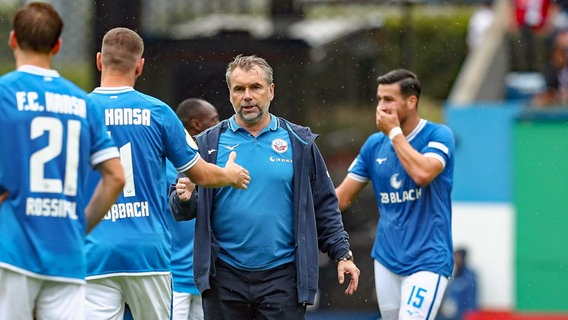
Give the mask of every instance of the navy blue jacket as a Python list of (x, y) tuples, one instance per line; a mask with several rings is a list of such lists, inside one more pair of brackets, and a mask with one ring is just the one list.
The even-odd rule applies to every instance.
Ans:
[[(337, 260), (349, 251), (348, 233), (344, 230), (334, 186), (322, 156), (315, 143), (317, 136), (307, 127), (298, 126), (279, 117), (280, 126), (289, 131), (293, 153), (293, 192), (295, 248), (295, 262), (297, 273), (296, 281), (299, 303), (313, 304), (318, 285), (318, 249), (327, 254), (332, 260)], [(211, 210), (215, 189), (199, 188), (189, 202), (181, 203), (174, 189), (170, 194), (170, 206), (176, 220), (187, 220), (197, 216), (195, 231), (194, 250), (194, 278), (198, 289), (202, 293), (210, 288), (210, 275), (215, 275), (215, 264), (219, 248), (211, 229)], [(219, 136), (228, 128), (227, 120), (225, 120), (198, 136), (197, 141), (201, 155), (207, 162), (216, 163), (216, 153), (208, 154), (208, 149), (218, 149)], [(242, 166), (254, 165), (249, 163)]]

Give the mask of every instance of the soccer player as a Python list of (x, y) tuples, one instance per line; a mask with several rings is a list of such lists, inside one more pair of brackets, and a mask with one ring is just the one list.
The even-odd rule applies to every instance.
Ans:
[[(193, 276), (193, 249), (194, 239), (195, 219), (186, 221), (173, 222), (171, 226), (172, 238), (172, 255), (171, 268), (173, 280), (173, 301), (172, 320), (203, 320), (202, 298), (196, 287)], [(207, 101), (195, 98), (189, 98), (181, 102), (176, 109), (176, 113), (179, 118), (190, 135), (195, 136), (199, 134), (203, 131), (219, 123), (219, 117), (217, 109)], [(184, 180), (189, 178), (181, 176)], [(173, 220), (170, 213), (170, 218)]]
[[(33, 319), (35, 313), (38, 319), (64, 319), (75, 320), (84, 318), (85, 270), (84, 240), (86, 233), (93, 229), (117, 198), (125, 181), (117, 147), (107, 134), (101, 113), (93, 107), (86, 93), (51, 69), (51, 60), (60, 48), (63, 23), (58, 13), (47, 3), (32, 2), (21, 8), (15, 14), (9, 44), (13, 51), (18, 69), (0, 77), (0, 320)], [(83, 190), (84, 179), (93, 166), (103, 176), (91, 199)]]
[[(197, 137), (201, 155), (209, 161), (222, 164), (227, 161), (229, 153), (236, 149), (246, 163), (250, 164), (252, 182), (246, 191), (228, 188), (212, 189), (199, 188), (197, 192), (190, 192), (192, 187), (179, 180), (170, 196), (170, 206), (176, 219), (196, 218), (194, 261), (194, 275), (196, 284), (202, 295), (205, 318), (209, 320), (234, 319), (244, 320), (261, 319), (304, 319), (307, 305), (314, 303), (318, 280), (318, 248), (337, 262), (338, 282), (343, 284), (347, 275), (351, 278), (344, 293), (351, 295), (357, 290), (360, 269), (354, 264), (347, 233), (344, 229), (333, 185), (324, 161), (315, 142), (317, 136), (308, 128), (293, 124), (270, 113), (269, 108), (274, 96), (273, 70), (266, 60), (260, 57), (238, 55), (227, 67), (226, 80), (235, 115)], [(197, 195), (197, 210), (191, 205), (195, 200)]]
[(110, 133), (119, 147), (121, 159), (127, 179), (123, 192), (96, 230), (87, 237), (87, 297), (86, 318), (91, 319), (119, 319), (123, 316), (125, 303), (129, 305), (134, 319), (170, 319), (172, 297), (170, 265), (171, 251), (171, 235), (167, 227), (167, 192), (169, 185), (166, 178), (166, 157), (179, 172), (184, 172), (196, 184), (211, 187), (232, 186), (236, 188), (246, 188), (249, 181), (248, 172), (234, 162), (236, 154), (232, 154), (224, 168), (205, 162), (197, 152), (195, 144), (172, 109), (162, 101), (137, 91), (133, 87), (143, 68), (143, 41), (137, 33), (127, 28), (114, 28), (107, 32), (103, 38), (101, 52), (97, 53), (96, 64), (101, 73), (101, 85), (90, 94), (97, 107), (104, 110), (104, 118)]
[(421, 119), (417, 111), (421, 90), (421, 85), (416, 75), (408, 70), (398, 69), (379, 77), (377, 91), (376, 125), (379, 131), (368, 138), (350, 168), (346, 177), (336, 189), (341, 211), (347, 207), (371, 180), (378, 203), (380, 217), (372, 253), (374, 261), (376, 287), (381, 319), (435, 319), (453, 266), (453, 255), (451, 231), (451, 198), (454, 163), (454, 140), (452, 132), (445, 126)]

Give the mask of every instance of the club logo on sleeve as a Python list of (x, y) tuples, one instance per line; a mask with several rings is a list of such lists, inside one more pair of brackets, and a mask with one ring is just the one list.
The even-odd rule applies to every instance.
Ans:
[(288, 149), (288, 144), (285, 140), (278, 138), (273, 140), (272, 139), (271, 145), (273, 150), (278, 153), (285, 153)]
[(185, 131), (186, 139), (187, 144), (192, 148), (196, 150), (198, 150), (198, 147), (194, 140), (191, 136), (187, 131)]

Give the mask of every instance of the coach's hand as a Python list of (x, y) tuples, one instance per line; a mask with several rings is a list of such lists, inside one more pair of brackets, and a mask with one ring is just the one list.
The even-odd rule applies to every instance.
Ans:
[(176, 184), (176, 192), (180, 200), (184, 202), (189, 201), (190, 198), (195, 188), (195, 184), (192, 183), (189, 178), (185, 177), (181, 177), (183, 178), (179, 178)]
[(360, 271), (356, 266), (352, 260), (342, 260), (338, 262), (338, 280), (339, 284), (343, 284), (345, 280), (345, 276), (348, 275), (350, 276), (350, 281), (348, 286), (345, 291), (345, 294), (351, 295), (357, 290)]

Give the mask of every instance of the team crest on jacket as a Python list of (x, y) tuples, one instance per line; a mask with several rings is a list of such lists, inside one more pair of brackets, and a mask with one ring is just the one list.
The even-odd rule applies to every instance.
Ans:
[(288, 143), (284, 140), (279, 138), (272, 140), (271, 145), (273, 150), (279, 153), (283, 153), (287, 151), (288, 149)]

